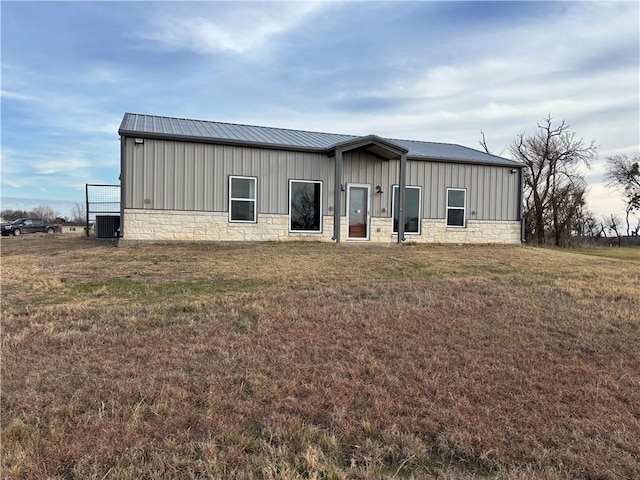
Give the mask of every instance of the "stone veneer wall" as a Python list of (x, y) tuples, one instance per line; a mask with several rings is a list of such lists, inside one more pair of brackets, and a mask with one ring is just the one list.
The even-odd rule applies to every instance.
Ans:
[[(276, 214), (258, 214), (258, 223), (229, 223), (227, 212), (216, 212), (124, 209), (124, 241), (298, 241), (303, 240), (332, 242), (333, 228), (333, 216), (323, 216), (323, 233), (288, 233), (288, 215)], [(422, 235), (405, 234), (405, 241), (425, 243), (520, 243), (520, 223), (516, 221), (489, 221), (469, 220), (466, 228), (447, 228), (444, 220), (422, 219)], [(373, 217), (371, 221), (370, 243), (396, 243), (396, 236), (392, 234), (392, 220), (388, 218)], [(342, 216), (341, 241), (346, 241), (346, 218)], [(353, 240), (354, 244), (363, 240)]]
[(434, 243), (480, 243), (503, 244), (521, 244), (521, 225), (519, 221), (499, 221), (477, 220), (467, 220), (467, 228), (446, 227), (446, 219), (422, 219), (422, 234), (419, 236), (409, 235), (405, 235), (406, 241), (413, 241), (416, 236), (416, 241)]

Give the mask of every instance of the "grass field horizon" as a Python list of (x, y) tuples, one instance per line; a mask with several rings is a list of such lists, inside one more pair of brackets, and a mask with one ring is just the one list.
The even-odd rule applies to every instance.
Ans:
[(640, 478), (640, 249), (567, 250), (511, 246), (468, 245), (340, 246), (317, 243), (211, 244), (144, 244), (118, 248), (107, 242), (62, 236), (34, 235), (2, 239), (2, 358), (1, 427), (2, 479), (141, 478), (369, 479), (384, 478), (617, 479)]

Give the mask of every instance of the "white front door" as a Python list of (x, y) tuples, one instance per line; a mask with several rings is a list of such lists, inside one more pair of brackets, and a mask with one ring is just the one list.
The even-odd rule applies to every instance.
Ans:
[(369, 185), (363, 184), (347, 184), (347, 222), (348, 228), (347, 235), (347, 239), (369, 240), (370, 236), (370, 213), (369, 208), (370, 200), (370, 189)]

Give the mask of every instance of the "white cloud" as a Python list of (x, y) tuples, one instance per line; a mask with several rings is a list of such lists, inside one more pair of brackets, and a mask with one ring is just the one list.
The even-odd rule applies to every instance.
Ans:
[(31, 95), (13, 91), (0, 90), (0, 97), (3, 99), (9, 100), (26, 101), (30, 102), (35, 101), (41, 101), (38, 97)]
[(624, 214), (625, 204), (622, 195), (606, 186), (602, 183), (597, 183), (589, 185), (588, 206), (598, 217), (606, 216), (612, 213), (620, 215)]
[(5, 175), (2, 175), (1, 183), (4, 185), (9, 186), (13, 188), (20, 188), (25, 185), (25, 182), (15, 181), (9, 178)]
[(46, 175), (64, 173), (71, 176), (75, 176), (84, 174), (83, 170), (89, 166), (89, 162), (83, 158), (62, 158), (51, 160), (36, 160), (33, 164), (33, 168), (36, 173)]
[(140, 36), (145, 39), (154, 41), (169, 50), (185, 50), (203, 54), (210, 54), (220, 52), (229, 52), (243, 54), (263, 49), (276, 37), (296, 28), (321, 8), (322, 4), (312, 3), (286, 3), (252, 4), (236, 3), (231, 8), (223, 3), (216, 2), (203, 12), (203, 5), (199, 4), (198, 13), (193, 14), (182, 5), (157, 14)]
[(114, 64), (102, 63), (98, 63), (91, 66), (82, 74), (82, 80), (84, 83), (95, 84), (108, 84), (115, 85), (132, 80), (125, 76), (123, 72)]

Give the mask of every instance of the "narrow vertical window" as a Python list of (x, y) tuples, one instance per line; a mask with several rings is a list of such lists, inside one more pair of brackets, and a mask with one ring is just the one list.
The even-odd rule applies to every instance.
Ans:
[(322, 189), (322, 182), (315, 181), (290, 180), (289, 187), (289, 228), (291, 232), (303, 232), (320, 233), (322, 229), (322, 213), (321, 209)]
[(258, 180), (254, 177), (229, 176), (229, 222), (256, 222), (256, 182)]
[(447, 227), (465, 227), (466, 217), (466, 189), (461, 189), (449, 188), (447, 191)]
[[(405, 226), (404, 230), (405, 234), (420, 234), (421, 222), (421, 187), (415, 186), (406, 186), (405, 211)], [(398, 208), (399, 202), (399, 185), (393, 185), (393, 204), (392, 208), (393, 212), (393, 233), (397, 234), (398, 230), (399, 212)]]

